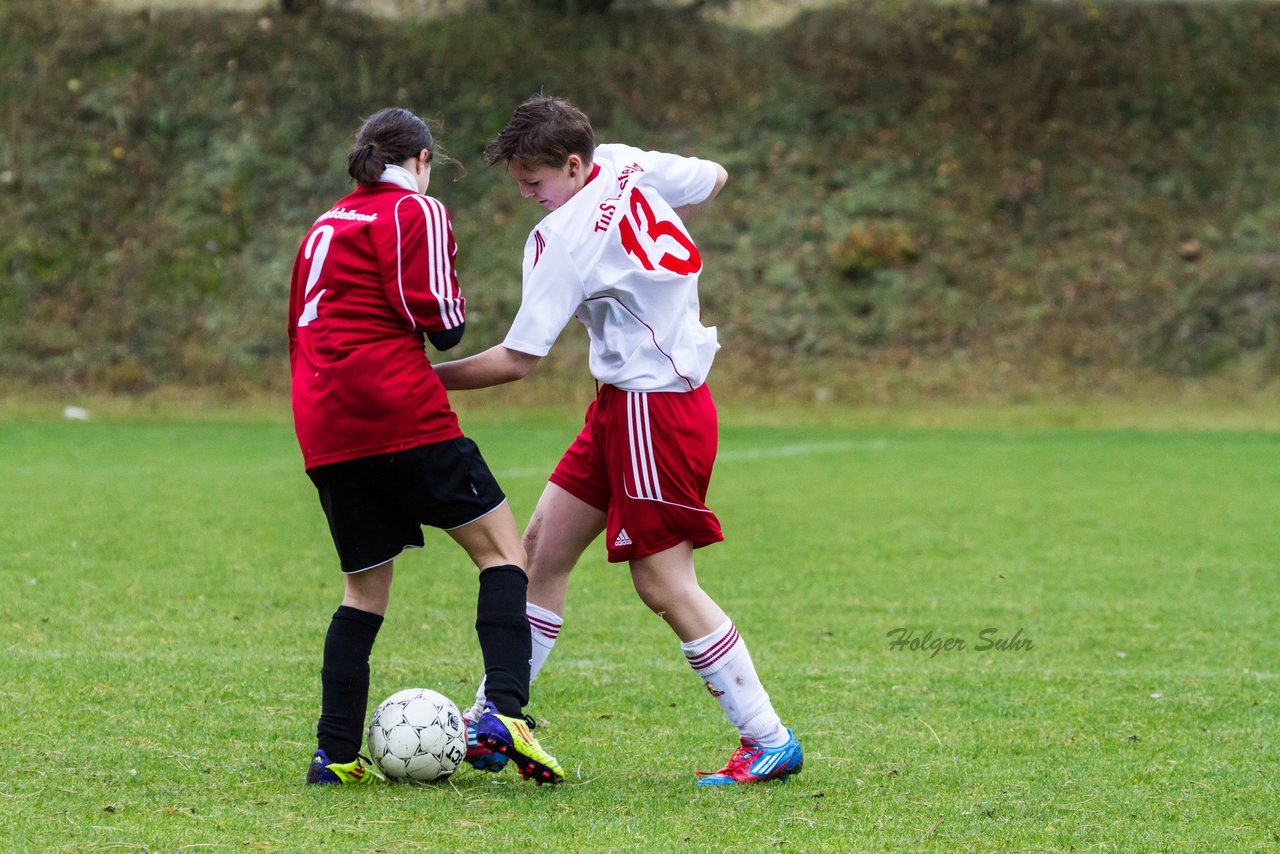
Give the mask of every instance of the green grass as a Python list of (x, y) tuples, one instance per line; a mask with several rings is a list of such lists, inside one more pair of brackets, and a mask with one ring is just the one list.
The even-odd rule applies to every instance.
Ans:
[[(699, 578), (738, 623), (777, 706), (806, 743), (806, 770), (786, 785), (697, 792), (691, 771), (718, 767), (734, 741), (717, 707), (685, 665), (668, 630), (636, 600), (624, 571), (605, 564), (598, 544), (582, 562), (571, 590), (565, 629), (534, 697), (544, 739), (569, 771), (568, 784), (552, 790), (463, 770), (445, 785), (314, 791), (301, 786), (318, 704), (318, 652), (340, 583), (324, 523), (286, 422), (276, 413), (259, 417), (130, 415), (72, 424), (30, 412), (0, 420), (0, 624), (5, 638), (0, 663), (0, 828), (15, 850), (438, 851), (1082, 850), (1274, 850), (1280, 843), (1277, 797), (1276, 519), (1280, 517), (1280, 434), (1266, 430), (919, 427), (815, 417), (783, 427), (742, 411), (726, 415), (713, 498), (729, 540), (699, 553)], [(433, 531), (427, 549), (402, 559), (390, 614), (374, 654), (374, 696), (417, 684), (466, 702), (481, 669), (472, 629), (475, 581), (462, 553)], [(524, 519), (579, 416), (562, 412), (499, 413), (485, 408), (464, 416)], [(964, 650), (892, 650), (888, 633), (897, 627), (965, 640)], [(1031, 649), (978, 651), (982, 629), (1033, 641)]]

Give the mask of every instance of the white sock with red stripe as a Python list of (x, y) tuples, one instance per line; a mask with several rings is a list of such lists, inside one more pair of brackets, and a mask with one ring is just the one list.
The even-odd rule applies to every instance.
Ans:
[[(548, 658), (563, 624), (561, 617), (546, 609), (531, 603), (526, 603), (526, 614), (529, 621), (532, 639), (532, 653), (530, 661), (530, 684), (534, 681)], [(465, 717), (473, 722), (477, 721), (484, 711), (486, 700), (485, 683), (483, 678), (477, 690), (475, 704), (465, 712)]]
[(530, 683), (534, 681), (548, 658), (555, 643), (563, 623), (562, 617), (546, 609), (531, 603), (527, 603), (526, 610), (530, 625), (532, 638), (532, 649)]
[(748, 650), (731, 620), (727, 619), (722, 625), (706, 636), (680, 645), (693, 671), (703, 679), (709, 691), (717, 700), (730, 722), (743, 737), (754, 739), (766, 747), (777, 747), (786, 743), (789, 737), (770, 701), (768, 695), (758, 677)]

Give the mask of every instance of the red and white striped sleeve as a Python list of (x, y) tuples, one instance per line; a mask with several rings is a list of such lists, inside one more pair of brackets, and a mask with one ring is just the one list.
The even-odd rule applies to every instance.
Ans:
[(394, 256), (386, 277), (389, 300), (415, 331), (436, 332), (456, 328), (465, 321), (465, 302), (458, 285), (455, 263), (457, 248), (447, 210), (440, 200), (414, 193), (399, 198), (394, 208), (395, 239)]

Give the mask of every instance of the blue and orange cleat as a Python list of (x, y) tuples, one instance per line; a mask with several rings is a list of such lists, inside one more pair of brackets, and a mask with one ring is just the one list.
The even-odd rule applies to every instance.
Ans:
[(477, 725), (464, 714), (463, 719), (465, 728), (467, 747), (464, 761), (479, 771), (495, 773), (501, 772), (506, 766), (508, 762), (508, 757), (480, 744), (477, 738)]
[(782, 780), (801, 771), (803, 766), (803, 755), (800, 743), (792, 731), (788, 727), (787, 732), (789, 739), (784, 745), (768, 749), (755, 740), (743, 737), (739, 748), (733, 753), (725, 767), (716, 772), (695, 772), (701, 778), (695, 783), (698, 787), (763, 782), (771, 780)]
[(540, 785), (544, 783), (555, 784), (563, 781), (564, 773), (556, 759), (542, 748), (532, 734), (529, 720), (502, 715), (490, 704), (486, 704), (486, 710), (476, 725), (476, 737), (478, 744), (513, 761), (521, 776)]
[(306, 781), (308, 785), (356, 784), (368, 784), (386, 781), (384, 777), (374, 768), (371, 761), (359, 756), (347, 763), (335, 763), (330, 761), (323, 749), (317, 749), (307, 770)]

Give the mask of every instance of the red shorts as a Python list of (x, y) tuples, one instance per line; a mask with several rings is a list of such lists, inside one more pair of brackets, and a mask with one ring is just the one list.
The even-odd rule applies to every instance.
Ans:
[(622, 562), (658, 553), (687, 540), (696, 548), (724, 540), (718, 519), (704, 504), (717, 449), (717, 413), (706, 384), (691, 392), (628, 392), (606, 384), (587, 410), (585, 425), (550, 477), (550, 481), (607, 514), (605, 534), (609, 562)]

